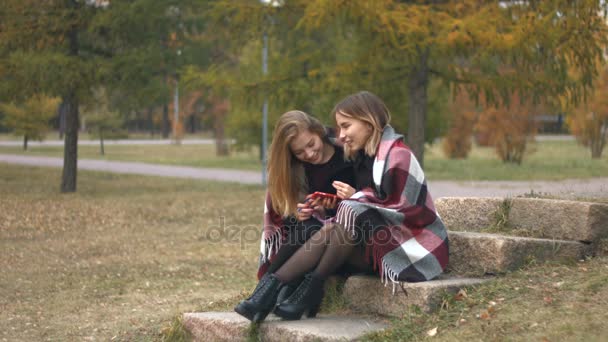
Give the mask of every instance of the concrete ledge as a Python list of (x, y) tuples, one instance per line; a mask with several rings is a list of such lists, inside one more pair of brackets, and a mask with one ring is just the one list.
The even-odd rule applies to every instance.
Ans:
[(608, 237), (608, 205), (599, 203), (543, 199), (513, 198), (508, 220), (510, 226), (514, 229), (525, 229), (531, 232), (531, 235), (536, 237), (583, 241), (593, 241), (597, 239)]
[(449, 231), (450, 251), (450, 258), (448, 268), (452, 273), (472, 275), (497, 274), (515, 270), (532, 261), (539, 262), (577, 260), (582, 258), (590, 252), (589, 245), (575, 241), (529, 238), (480, 233), (462, 232), (455, 232)]
[(389, 283), (385, 285), (378, 277), (366, 276), (352, 276), (346, 281), (343, 293), (352, 309), (360, 312), (399, 317), (406, 313), (410, 305), (416, 305), (425, 311), (430, 312), (440, 307), (443, 295), (447, 293), (455, 293), (463, 287), (478, 285), (492, 278), (460, 278), (443, 276), (436, 280), (416, 283), (401, 282), (395, 286), (393, 294), (393, 285)]
[(492, 225), (495, 220), (494, 216), (504, 199), (496, 197), (492, 198), (462, 197), (443, 197), (434, 201), (435, 207), (447, 229), (454, 231), (479, 231)]
[(436, 208), (448, 230), (480, 232), (494, 224), (496, 219), (495, 215), (500, 209), (502, 203), (506, 200), (510, 203), (506, 226), (503, 233), (531, 237), (564, 240), (586, 241), (588, 242), (608, 237), (608, 205), (600, 203), (528, 198), (512, 198), (508, 199), (498, 198), (446, 197), (435, 201)]
[[(325, 315), (321, 315), (313, 319), (304, 319), (297, 321), (283, 321), (273, 315), (269, 315), (259, 328), (260, 340), (271, 342), (278, 341), (350, 341), (359, 339), (364, 334), (384, 329), (389, 325), (363, 318)], [(185, 328), (192, 333), (194, 341), (247, 341), (250, 324), (248, 320), (233, 312), (203, 312), (199, 313), (184, 313), (183, 320)]]

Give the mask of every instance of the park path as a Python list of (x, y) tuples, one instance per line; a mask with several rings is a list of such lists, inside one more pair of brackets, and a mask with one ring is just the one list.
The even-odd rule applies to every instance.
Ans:
[[(592, 197), (608, 199), (608, 177), (605, 178), (579, 179), (573, 179), (558, 181), (458, 181), (428, 180), (428, 186), (434, 198), (447, 197), (494, 197), (517, 196), (532, 192), (537, 193), (557, 195), (568, 198)], [(182, 178), (200, 179), (240, 183), (245, 184), (261, 184), (261, 172), (214, 168), (201, 168), (163, 165), (135, 162), (109, 161), (104, 160), (78, 159), (78, 170), (102, 171), (106, 172)], [(0, 154), (0, 163), (4, 163), (59, 168), (63, 166), (63, 159), (54, 157), (25, 156), (10, 154)]]
[[(111, 140), (104, 140), (104, 145), (165, 145), (174, 144), (174, 140), (168, 139), (113, 139)], [(31, 147), (48, 146), (64, 146), (64, 140), (45, 140), (43, 141), (29, 141), (27, 145)], [(210, 145), (215, 144), (215, 139), (182, 139), (179, 144), (188, 145)], [(8, 140), (4, 141), (0, 140), (0, 146), (9, 147), (22, 146), (24, 141)], [(100, 141), (98, 140), (78, 140), (78, 146), (100, 146)]]

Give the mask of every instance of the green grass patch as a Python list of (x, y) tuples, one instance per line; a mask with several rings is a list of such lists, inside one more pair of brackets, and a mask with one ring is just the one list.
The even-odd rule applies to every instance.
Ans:
[(604, 177), (608, 174), (608, 153), (604, 153), (602, 158), (598, 160), (592, 160), (589, 150), (573, 141), (542, 141), (533, 144), (534, 152), (527, 155), (521, 165), (504, 164), (495, 156), (493, 148), (475, 146), (466, 160), (452, 160), (445, 158), (438, 143), (426, 150), (424, 167), (427, 178), (431, 180), (461, 180), (465, 181), (480, 180), (559, 180), (573, 178), (581, 178)]
[(180, 314), (172, 320), (171, 325), (162, 331), (162, 341), (169, 342), (187, 342), (192, 340), (192, 336), (185, 328)]
[[(559, 180), (573, 178), (605, 177), (608, 173), (608, 153), (598, 160), (591, 159), (588, 149), (572, 141), (543, 141), (532, 144), (531, 148), (535, 151), (528, 154), (521, 165), (505, 164), (497, 158), (492, 147), (474, 147), (469, 158), (464, 160), (452, 160), (445, 158), (439, 144), (428, 147), (425, 156), (425, 170), (427, 178), (431, 180), (459, 180), (463, 181), (484, 180)], [(219, 157), (215, 155), (215, 146), (209, 145), (106, 145), (106, 155), (99, 155), (99, 146), (79, 146), (79, 158), (124, 161), (133, 161), (173, 165), (251, 170), (256, 171), (262, 170), (259, 158), (259, 151), (256, 147), (246, 151), (233, 150), (228, 157)], [(27, 152), (18, 147), (0, 147), (0, 153), (20, 154), (25, 155), (63, 157), (63, 147), (51, 147), (31, 146)]]

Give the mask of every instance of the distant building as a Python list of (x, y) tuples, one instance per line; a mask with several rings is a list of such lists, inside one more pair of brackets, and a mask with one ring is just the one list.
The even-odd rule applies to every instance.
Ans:
[(558, 114), (545, 114), (537, 115), (533, 118), (536, 122), (536, 125), (538, 129), (538, 133), (547, 134), (563, 134), (568, 133), (568, 129), (564, 122), (564, 115), (560, 113)]

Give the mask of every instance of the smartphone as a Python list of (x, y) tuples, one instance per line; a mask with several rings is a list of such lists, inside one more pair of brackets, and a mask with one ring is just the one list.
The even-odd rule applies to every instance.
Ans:
[(311, 197), (313, 199), (321, 198), (321, 199), (325, 198), (336, 199), (341, 200), (336, 196), (338, 195), (322, 192), (316, 191), (318, 192), (314, 192)]

